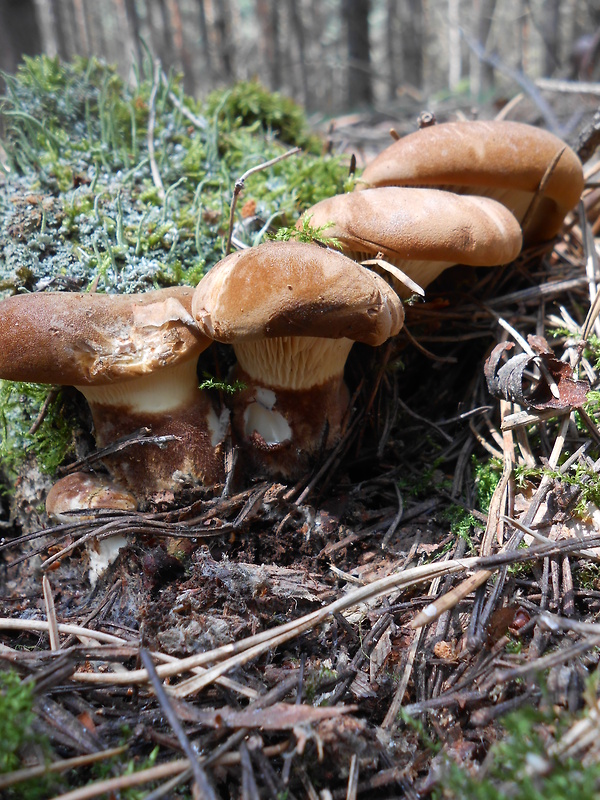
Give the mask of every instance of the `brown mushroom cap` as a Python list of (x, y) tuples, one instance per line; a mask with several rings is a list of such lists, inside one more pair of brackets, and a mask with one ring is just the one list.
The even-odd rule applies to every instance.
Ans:
[(147, 292), (141, 295), (108, 295), (104, 294), (47, 292), (14, 296), (0, 302), (0, 377), (9, 380), (79, 386), (101, 386), (145, 375), (164, 367), (173, 367), (199, 354), (210, 344), (210, 340), (199, 332), (190, 313), (193, 290), (189, 287), (176, 287)]
[(291, 241), (287, 242), (269, 242), (228, 256), (211, 269), (198, 285), (192, 304), (192, 312), (203, 333), (220, 342), (229, 343), (279, 337), (312, 337), (332, 339), (344, 338), (376, 346), (399, 332), (404, 318), (401, 302), (383, 279), (339, 253), (316, 245)]
[[(519, 254), (522, 243), (521, 228), (515, 217), (500, 203), (485, 197), (460, 195), (440, 190), (398, 187), (383, 187), (339, 195), (325, 199), (306, 211), (305, 215), (313, 226), (318, 227), (333, 223), (327, 230), (327, 235), (340, 240), (346, 255), (361, 261), (381, 252), (384, 258), (398, 267), (424, 289), (446, 266), (459, 263), (474, 266), (492, 266), (510, 262)], [(395, 283), (394, 287), (403, 294), (408, 293)]]
[(531, 242), (549, 239), (556, 235), (565, 216), (578, 203), (584, 184), (582, 166), (576, 154), (560, 139), (547, 131), (522, 123), (507, 121), (466, 121), (442, 123), (421, 129), (398, 140), (377, 156), (363, 171), (360, 186), (430, 186), (462, 193), (486, 195), (500, 200), (522, 221), (534, 194), (544, 180), (540, 201), (525, 228), (526, 239)]
[(116, 484), (106, 476), (80, 472), (75, 472), (64, 477), (54, 484), (48, 493), (46, 499), (46, 512), (51, 516), (62, 522), (72, 521), (67, 512), (79, 511), (89, 509), (105, 509), (130, 511), (137, 510), (138, 505), (136, 499), (130, 492)]

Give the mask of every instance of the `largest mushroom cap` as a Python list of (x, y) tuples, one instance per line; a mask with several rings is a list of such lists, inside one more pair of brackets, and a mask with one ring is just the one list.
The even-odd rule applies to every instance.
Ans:
[(540, 190), (541, 197), (536, 211), (528, 222), (525, 233), (529, 242), (552, 238), (558, 232), (565, 216), (578, 203), (584, 184), (582, 166), (576, 154), (560, 139), (547, 131), (522, 123), (507, 121), (462, 121), (445, 123), (423, 128), (396, 141), (374, 159), (363, 172), (360, 184), (367, 187), (386, 186), (430, 186), (470, 194), (484, 194), (502, 201), (522, 221), (534, 194)]
[[(379, 252), (419, 285), (424, 288), (448, 266), (459, 263), (474, 266), (492, 266), (508, 263), (516, 258), (520, 251), (522, 242), (521, 229), (515, 217), (500, 203), (485, 197), (459, 195), (441, 190), (398, 187), (384, 187), (338, 195), (322, 200), (304, 213), (312, 226), (321, 227), (330, 224), (326, 234), (339, 240), (346, 254), (357, 260), (371, 258)], [(402, 294), (409, 293), (394, 281), (397, 291)]]
[(90, 293), (46, 292), (13, 296), (0, 302), (0, 377), (17, 381), (84, 386), (104, 385), (145, 375), (163, 367), (174, 366), (201, 353), (211, 342), (199, 331), (190, 313), (193, 290), (187, 286), (146, 292), (142, 295), (110, 295)]
[(404, 318), (402, 306), (397, 297), (383, 279), (337, 252), (315, 245), (291, 241), (287, 242), (270, 242), (230, 255), (217, 264), (200, 282), (192, 303), (192, 312), (202, 331), (215, 340), (226, 343), (280, 337), (312, 337), (332, 339), (344, 338), (376, 346), (399, 332)]

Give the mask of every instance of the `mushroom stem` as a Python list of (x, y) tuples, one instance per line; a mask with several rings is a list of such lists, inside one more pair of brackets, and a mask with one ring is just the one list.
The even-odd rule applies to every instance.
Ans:
[(0, 302), (0, 378), (76, 386), (89, 402), (99, 447), (105, 447), (148, 427), (153, 437), (141, 443), (122, 444), (103, 460), (114, 478), (134, 494), (141, 504), (157, 492), (170, 497), (185, 486), (220, 482), (224, 477), (222, 443), (227, 427), (227, 410), (218, 417), (208, 396), (199, 389), (196, 371), (199, 356), (210, 344), (210, 339), (200, 332), (190, 313), (193, 290), (189, 287), (173, 287), (137, 295), (112, 295), (46, 292), (14, 296)]
[(349, 395), (343, 379), (344, 365), (354, 342), (346, 338), (334, 339), (288, 336), (268, 339), (237, 342), (234, 347), (238, 362), (233, 372), (234, 379), (245, 384), (246, 389), (234, 395), (231, 401), (232, 427), (253, 464), (253, 468), (263, 469), (287, 479), (295, 478), (309, 467), (311, 459), (322, 449), (332, 447), (340, 439), (342, 423), (348, 407)]
[(161, 492), (176, 492), (186, 486), (201, 484), (209, 485), (224, 480), (222, 445), (229, 417), (226, 411), (219, 416), (215, 413), (208, 394), (199, 389), (196, 371), (196, 358), (191, 358), (174, 366), (130, 380), (101, 386), (77, 386), (87, 399), (93, 418), (97, 443), (101, 448), (144, 428), (149, 428), (153, 441), (131, 444), (122, 452), (103, 458), (104, 463), (115, 478), (142, 498)]
[(348, 410), (349, 393), (343, 378), (343, 369), (322, 382), (301, 388), (297, 386), (276, 386), (251, 376), (239, 363), (233, 368), (232, 377), (245, 384), (246, 388), (234, 394), (230, 401), (232, 417), (232, 429), (253, 470), (279, 476), (285, 479), (294, 479), (305, 472), (320, 452), (331, 448), (338, 442), (343, 432), (343, 423)]
[(261, 472), (295, 479), (307, 469), (321, 449), (329, 448), (341, 437), (343, 421), (348, 408), (348, 391), (343, 382), (344, 366), (354, 340), (376, 347), (400, 331), (404, 316), (400, 299), (384, 280), (339, 253), (310, 244), (295, 242), (269, 242), (226, 257), (201, 280), (193, 296), (192, 313), (202, 333), (222, 343), (232, 344), (238, 360), (232, 376), (247, 386), (230, 399), (233, 430), (252, 466), (252, 475)]
[(198, 382), (196, 373), (197, 363), (197, 356), (169, 367), (164, 368), (159, 372), (151, 372), (128, 380), (99, 385), (76, 385), (77, 389), (83, 394), (90, 405), (134, 409), (141, 413), (169, 413), (183, 406), (192, 404), (196, 401), (198, 393)]

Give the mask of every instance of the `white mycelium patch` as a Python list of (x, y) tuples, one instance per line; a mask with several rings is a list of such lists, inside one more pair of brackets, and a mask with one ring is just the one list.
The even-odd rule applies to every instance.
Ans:
[(217, 447), (224, 439), (228, 429), (230, 413), (228, 409), (223, 409), (218, 417), (212, 406), (208, 411), (207, 419), (208, 429), (210, 433), (210, 439), (212, 447)]
[(290, 426), (285, 418), (278, 412), (273, 410), (276, 400), (275, 392), (258, 386), (255, 395), (256, 400), (247, 407), (244, 412), (244, 432), (247, 437), (256, 431), (268, 445), (275, 445), (290, 440), (292, 434)]
[(98, 580), (116, 559), (120, 550), (128, 544), (129, 537), (121, 535), (116, 535), (105, 539), (92, 539), (88, 546), (87, 550), (89, 558), (89, 567), (88, 576), (92, 587), (94, 587)]

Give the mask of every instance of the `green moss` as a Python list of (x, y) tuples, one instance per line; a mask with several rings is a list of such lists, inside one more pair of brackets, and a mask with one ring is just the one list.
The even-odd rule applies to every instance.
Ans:
[(19, 767), (18, 750), (26, 741), (32, 739), (31, 728), (33, 720), (33, 683), (23, 683), (15, 672), (0, 672), (0, 741), (2, 745), (0, 749), (0, 773), (9, 772)]
[(215, 390), (224, 392), (228, 394), (233, 394), (246, 389), (246, 383), (237, 380), (232, 383), (225, 381), (219, 381), (208, 373), (204, 373), (205, 380), (198, 385), (201, 390)]
[[(126, 759), (122, 755), (98, 762), (92, 768), (89, 783), (94, 783), (113, 778), (116, 774), (124, 776), (145, 770), (155, 766), (159, 753), (159, 747), (155, 746), (146, 758)], [(149, 792), (151, 784), (141, 784), (136, 786), (119, 790), (119, 797), (123, 800), (142, 800)], [(124, 742), (131, 737), (131, 733), (127, 732)]]
[[(477, 458), (472, 457), (472, 466), (475, 482), (475, 509), (486, 515), (489, 510), (491, 500), (502, 473), (502, 465), (498, 460), (493, 458), (486, 462), (480, 462)], [(476, 519), (474, 515), (461, 506), (452, 505), (445, 512), (445, 516), (449, 520), (452, 533), (466, 540), (472, 550), (471, 533), (475, 526), (481, 526), (481, 521)]]
[[(33, 703), (34, 699), (34, 683), (22, 680), (14, 671), (0, 672), (0, 773), (7, 773), (24, 767), (19, 752), (24, 745), (32, 743), (46, 747), (46, 741), (34, 733), (32, 727), (34, 719)], [(2, 797), (18, 800), (41, 800), (56, 794), (57, 776), (48, 775), (34, 780), (23, 782), (3, 790)]]
[(579, 800), (595, 800), (600, 790), (600, 764), (595, 763), (584, 767), (577, 761), (552, 757), (548, 753), (548, 741), (549, 731), (565, 727), (565, 720), (561, 722), (550, 713), (545, 714), (528, 707), (506, 717), (501, 721), (504, 729), (502, 739), (494, 744), (486, 759), (486, 770), (470, 771), (451, 762), (447, 763), (442, 780), (432, 796), (437, 800), (503, 800), (508, 797), (518, 800), (568, 800), (575, 797)]
[(226, 93), (214, 92), (207, 99), (207, 109), (209, 114), (217, 114), (228, 121), (229, 125), (237, 127), (248, 127), (259, 126), (263, 129), (271, 131), (284, 142), (292, 146), (299, 146), (318, 153), (321, 147), (321, 141), (310, 132), (302, 109), (291, 99), (279, 93), (271, 93), (257, 81), (253, 80), (240, 83)]
[(306, 243), (311, 243), (315, 242), (330, 247), (337, 249), (341, 249), (341, 244), (338, 239), (326, 236), (327, 229), (332, 227), (334, 223), (329, 223), (323, 226), (318, 227), (314, 227), (310, 224), (311, 216), (302, 218), (302, 226), (299, 230), (295, 227), (282, 227), (271, 238), (276, 241), (288, 241), (293, 240)]
[[(595, 471), (592, 464), (580, 461), (575, 464), (571, 471), (563, 473), (558, 470), (553, 470), (546, 467), (535, 467), (531, 468), (522, 466), (515, 468), (515, 477), (518, 486), (523, 486), (530, 482), (539, 480), (544, 476), (551, 477), (556, 483), (576, 487), (579, 491), (574, 508), (575, 513), (583, 518), (587, 517), (587, 507), (590, 503), (600, 508), (600, 477)], [(568, 455), (565, 451), (561, 460), (567, 459)]]
[(59, 392), (47, 408), (44, 418), (35, 432), (30, 432), (51, 390), (49, 386), (5, 381), (0, 381), (0, 460), (7, 477), (16, 475), (20, 463), (26, 455), (35, 455), (42, 471), (52, 474), (74, 448), (74, 430), (76, 424), (73, 412), (66, 403), (63, 393)]
[[(313, 142), (301, 108), (253, 83), (212, 94), (205, 107), (193, 110), (206, 121), (206, 127), (194, 128), (173, 103), (169, 93), (178, 86), (161, 84), (157, 92), (154, 137), (156, 164), (166, 191), (164, 199), (153, 179), (147, 142), (151, 81), (142, 77), (136, 85), (127, 87), (111, 68), (94, 59), (65, 64), (46, 57), (25, 60), (17, 75), (9, 78), (2, 113), (8, 130), (4, 144), (13, 172), (0, 190), (0, 205), (7, 213), (0, 224), (0, 280), (5, 288), (16, 290), (37, 288), (38, 281), (69, 277), (69, 285), (56, 288), (83, 289), (96, 278), (102, 291), (135, 291), (195, 279), (223, 256), (229, 207), (235, 181), (244, 171), (283, 153), (291, 142), (312, 147)], [(250, 177), (244, 192), (257, 203), (257, 216), (279, 224), (296, 219), (304, 209), (326, 196), (345, 189), (347, 172), (341, 160), (306, 152)], [(46, 242), (32, 242), (31, 233), (39, 234), (40, 208), (46, 208)], [(242, 238), (253, 243), (241, 228)]]

